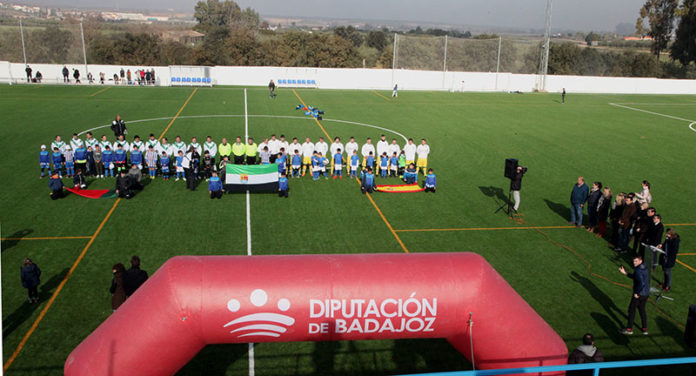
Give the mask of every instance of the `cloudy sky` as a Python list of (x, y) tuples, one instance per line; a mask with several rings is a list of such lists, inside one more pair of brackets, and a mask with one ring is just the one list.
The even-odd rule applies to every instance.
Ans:
[[(546, 0), (344, 0), (237, 0), (241, 7), (252, 7), (263, 16), (346, 18), (370, 21), (375, 20), (418, 21), (426, 23), (440, 23), (464, 25), (543, 29)], [(553, 0), (553, 27), (557, 29), (614, 31), (616, 25), (622, 23), (634, 24), (644, 0)], [(197, 0), (149, 0), (145, 2), (141, 0), (23, 0), (29, 3), (48, 4), (57, 4), (105, 8), (140, 9), (147, 7), (154, 10), (172, 8), (176, 10), (192, 11)]]

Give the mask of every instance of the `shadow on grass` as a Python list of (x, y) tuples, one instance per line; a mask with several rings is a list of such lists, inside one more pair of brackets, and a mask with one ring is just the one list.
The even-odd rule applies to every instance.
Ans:
[(514, 203), (505, 195), (503, 188), (491, 186), (486, 187), (484, 186), (479, 186), (479, 188), (484, 195), (488, 197), (493, 198), (497, 206), (501, 204), (505, 205), (510, 205)]
[(618, 308), (612, 299), (599, 288), (589, 279), (580, 275), (576, 272), (572, 271), (570, 276), (571, 280), (578, 282), (581, 286), (587, 290), (591, 297), (597, 301), (604, 309), (607, 315), (600, 313), (592, 313), (591, 315), (608, 336), (614, 343), (624, 345), (628, 343), (626, 337), (619, 334), (618, 330), (624, 326), (627, 316), (622, 310)]
[(190, 375), (225, 375), (229, 366), (239, 359), (246, 356), (248, 352), (248, 344), (219, 344), (217, 345), (207, 346), (180, 370), (176, 374), (177, 376)]
[[(34, 311), (43, 306), (42, 303), (48, 300), (62, 280), (67, 274), (70, 268), (66, 268), (54, 275), (39, 287), (39, 300), (41, 303), (32, 303), (25, 302), (3, 320), (3, 339), (7, 337), (27, 320), (31, 316)], [(19, 271), (17, 273), (19, 277)]]
[(445, 339), (415, 339), (413, 340), (395, 340), (392, 354), (393, 359), (397, 366), (396, 373), (433, 372), (439, 372), (457, 370), (466, 370), (471, 369), (471, 365), (465, 357), (451, 346)]
[(543, 199), (549, 208), (550, 209), (561, 217), (565, 220), (567, 221), (569, 216), (570, 210), (569, 206), (566, 206), (562, 204), (553, 202), (547, 199)]
[(10, 235), (4, 237), (11, 239), (9, 240), (3, 240), (1, 244), (2, 253), (3, 252), (12, 247), (16, 246), (21, 240), (21, 239), (33, 233), (33, 229), (26, 229), (17, 231)]

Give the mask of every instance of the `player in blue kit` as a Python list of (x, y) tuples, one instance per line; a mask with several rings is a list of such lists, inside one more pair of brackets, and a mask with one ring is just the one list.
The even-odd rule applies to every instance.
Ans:
[(300, 171), (302, 163), (302, 157), (300, 154), (299, 150), (295, 150), (295, 154), (292, 157), (291, 161), (292, 175), (290, 175), (294, 178), (296, 177), (299, 178), (300, 176)]
[(289, 189), (288, 184), (288, 180), (285, 173), (282, 173), (279, 179), (279, 189), (278, 191), (279, 197), (283, 197), (288, 198), (288, 193)]
[(109, 177), (114, 177), (114, 154), (109, 145), (106, 145), (104, 150), (102, 154), (102, 162), (104, 167), (105, 175)]
[(46, 145), (41, 145), (41, 149), (39, 153), (40, 171), (40, 178), (44, 177), (45, 173), (50, 173), (50, 167), (51, 157), (50, 153), (46, 150)]
[(333, 157), (334, 171), (333, 175), (333, 179), (337, 178), (342, 179), (342, 172), (343, 158), (342, 151), (339, 147)]
[(167, 155), (167, 153), (163, 151), (160, 157), (160, 167), (163, 178), (163, 180), (169, 180), (170, 166), (170, 159)]
[(380, 175), (382, 178), (386, 178), (388, 174), (389, 160), (389, 159), (386, 152), (384, 152), (381, 157), (380, 160)]

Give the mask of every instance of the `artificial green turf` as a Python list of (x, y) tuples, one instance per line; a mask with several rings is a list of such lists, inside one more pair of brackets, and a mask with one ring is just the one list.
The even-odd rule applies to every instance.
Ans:
[[(374, 194), (374, 200), (395, 230), (565, 226), (569, 211), (569, 194), (578, 174), (607, 184), (615, 191), (638, 191), (643, 178), (652, 181), (654, 202), (665, 223), (695, 223), (693, 153), (696, 134), (688, 128), (688, 122), (610, 106), (611, 102), (686, 119), (696, 119), (696, 96), (570, 95), (563, 106), (555, 95), (474, 94), (402, 91), (398, 99), (387, 100), (369, 91), (296, 90), (304, 102), (326, 110), (322, 125), (330, 136), (355, 137), (360, 144), (383, 133), (404, 143), (397, 134), (359, 125), (335, 122), (331, 119), (369, 124), (394, 130), (416, 140), (425, 137), (432, 148), (430, 163), (438, 175), (438, 194)], [(607, 360), (687, 356), (678, 322), (684, 324), (687, 306), (694, 301), (695, 273), (679, 264), (674, 269), (673, 301), (648, 306), (650, 336), (626, 338), (616, 332), (624, 324), (630, 291), (590, 274), (588, 269), (615, 282), (630, 283), (616, 268), (629, 260), (610, 251), (607, 242), (578, 229), (482, 230), (397, 233), (410, 252), (469, 251), (482, 254), (573, 349), (585, 332), (593, 332)], [(48, 312), (9, 369), (8, 375), (60, 374), (67, 354), (110, 314), (110, 268), (138, 253), (150, 274), (171, 256), (186, 254), (246, 255), (245, 195), (229, 195), (218, 201), (208, 200), (204, 183), (194, 194), (185, 190), (185, 183), (157, 179), (133, 200), (121, 201)], [(3, 237), (92, 236), (115, 201), (90, 200), (74, 196), (53, 203), (48, 197), (47, 181), (38, 179), (38, 145), (49, 144), (57, 133), (68, 139), (72, 133), (109, 124), (117, 112), (129, 123), (130, 136), (161, 135), (194, 89), (190, 88), (112, 88), (94, 96), (102, 87), (0, 86), (0, 145), (3, 152), (0, 219)], [(349, 179), (312, 181), (308, 178), (290, 180), (290, 199), (281, 199), (272, 194), (251, 195), (252, 251), (257, 254), (404, 252), (356, 182)], [(469, 363), (443, 340), (405, 340), (322, 343), (257, 344), (255, 351), (256, 372), (260, 375), (388, 374), (469, 369)], [(2, 241), (3, 360), (8, 359), (88, 239)], [(201, 143), (208, 134), (218, 141), (244, 134), (244, 117), (193, 117), (209, 115), (244, 115), (244, 94), (242, 88), (200, 88), (165, 134), (171, 142), (177, 134), (187, 142), (195, 135)], [(272, 101), (264, 88), (248, 89), (249, 134), (259, 140), (273, 133), (315, 140), (325, 132), (294, 107), (301, 102), (292, 91), (281, 89)], [(214, 374), (245, 375), (248, 371), (246, 345), (210, 345), (179, 373), (183, 375)], [(507, 196), (509, 181), (502, 176), (504, 158), (515, 157), (530, 170), (523, 180), (521, 213), (525, 222), (518, 224), (496, 210)], [(42, 304), (30, 306), (19, 283), (18, 268), (23, 257), (30, 256), (43, 268)], [(683, 253), (696, 251), (690, 239), (696, 234), (693, 226), (679, 226)], [(112, 188), (113, 178), (90, 182), (93, 188)], [(682, 256), (680, 260), (696, 268), (696, 256)], [(678, 372), (679, 368), (653, 369), (653, 373)], [(95, 137), (105, 133), (112, 139), (109, 128), (94, 130)], [(163, 119), (134, 123), (134, 119)]]

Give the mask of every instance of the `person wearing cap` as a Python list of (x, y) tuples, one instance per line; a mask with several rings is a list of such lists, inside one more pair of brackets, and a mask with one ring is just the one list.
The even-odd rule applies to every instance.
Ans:
[[(586, 333), (582, 339), (582, 345), (578, 346), (569, 356), (568, 360), (568, 364), (582, 364), (589, 363), (604, 362), (604, 358), (602, 353), (595, 345), (594, 338), (591, 333)], [(568, 371), (566, 375), (583, 376), (589, 376), (593, 375), (593, 370), (579, 370), (577, 371)]]
[(41, 145), (41, 149), (39, 153), (40, 171), (40, 178), (44, 178), (44, 174), (49, 172), (50, 170), (50, 165), (51, 157), (50, 153), (46, 150), (46, 145)]
[(49, 181), (48, 185), (51, 190), (50, 196), (52, 200), (55, 200), (64, 197), (64, 191), (63, 193), (64, 186), (58, 171), (56, 169), (53, 173)]

